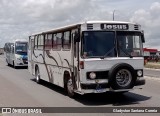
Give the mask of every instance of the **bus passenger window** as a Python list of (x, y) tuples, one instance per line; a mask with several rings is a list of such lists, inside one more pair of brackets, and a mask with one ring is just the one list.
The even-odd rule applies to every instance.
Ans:
[(53, 49), (60, 50), (61, 50), (62, 44), (62, 33), (56, 33), (58, 34), (54, 34), (53, 43)]
[(64, 32), (63, 41), (63, 49), (67, 49), (67, 50), (71, 48), (71, 42), (70, 35), (70, 31), (66, 31), (68, 32)]
[(34, 47), (35, 45), (34, 49), (37, 49), (37, 36), (35, 36)]
[(38, 49), (43, 49), (44, 42), (44, 38), (43, 35), (39, 35), (38, 38)]
[(51, 49), (52, 47), (52, 34), (46, 34), (45, 41), (45, 49)]

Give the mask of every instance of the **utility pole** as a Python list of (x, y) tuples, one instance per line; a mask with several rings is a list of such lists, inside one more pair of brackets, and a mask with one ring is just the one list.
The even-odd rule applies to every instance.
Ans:
[(113, 22), (115, 18), (114, 16), (115, 12), (115, 11), (114, 9), (113, 14)]

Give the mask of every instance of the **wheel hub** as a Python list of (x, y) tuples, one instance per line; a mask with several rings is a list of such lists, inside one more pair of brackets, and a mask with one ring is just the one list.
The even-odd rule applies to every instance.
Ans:
[(73, 91), (73, 84), (71, 79), (69, 79), (67, 85), (68, 91), (71, 93), (73, 93), (74, 89)]
[(131, 83), (132, 77), (131, 72), (129, 70), (125, 69), (122, 69), (118, 71), (116, 75), (116, 81), (119, 86), (123, 87), (127, 86)]

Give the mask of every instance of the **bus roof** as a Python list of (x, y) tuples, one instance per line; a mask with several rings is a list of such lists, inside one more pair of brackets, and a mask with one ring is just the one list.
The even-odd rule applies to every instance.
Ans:
[(140, 24), (130, 22), (118, 21), (85, 21), (87, 22), (82, 22), (70, 25), (64, 26), (65, 27), (55, 28), (47, 31), (43, 31), (38, 33), (32, 34), (32, 36), (35, 35), (43, 34), (50, 33), (58, 31), (65, 30), (72, 28), (75, 28), (81, 25), (86, 24), (98, 24), (103, 23), (112, 24), (116, 23), (114, 24), (129, 24), (136, 25), (134, 24), (138, 25)]

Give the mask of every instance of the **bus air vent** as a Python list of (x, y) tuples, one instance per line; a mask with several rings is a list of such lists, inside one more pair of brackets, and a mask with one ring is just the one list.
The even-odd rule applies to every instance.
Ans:
[(134, 25), (134, 30), (139, 30), (139, 26), (138, 25)]
[(87, 24), (87, 30), (93, 30), (93, 24)]

